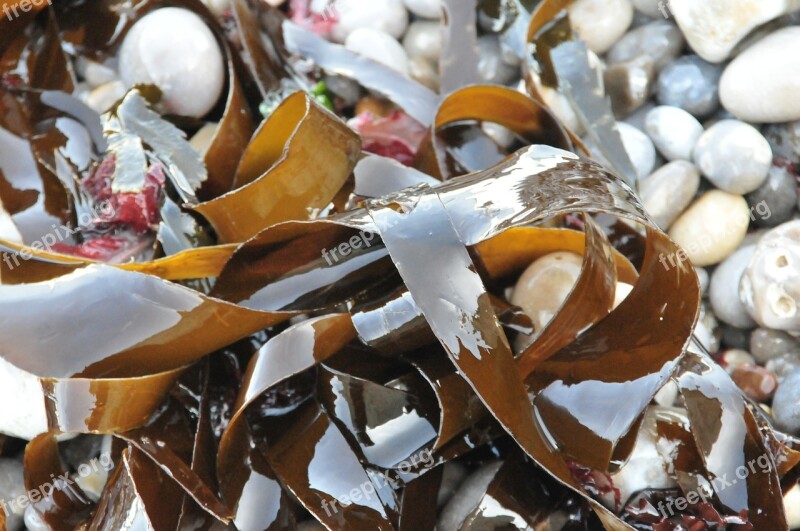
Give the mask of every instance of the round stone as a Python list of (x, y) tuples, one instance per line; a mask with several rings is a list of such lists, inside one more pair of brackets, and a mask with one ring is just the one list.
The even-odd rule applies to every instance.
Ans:
[(748, 124), (735, 120), (723, 120), (710, 127), (698, 140), (694, 153), (695, 163), (704, 175), (717, 187), (730, 193), (743, 194), (753, 192), (765, 182), (772, 163), (772, 151), (769, 144), (760, 132)]
[(568, 252), (557, 252), (546, 255), (532, 263), (520, 277), (513, 291), (511, 303), (521, 308), (532, 319), (537, 335), (551, 321), (571, 292), (580, 275), (583, 259), (580, 255)]
[(787, 331), (791, 333), (800, 333), (800, 220), (795, 220), (784, 224), (770, 231), (762, 237), (757, 246), (756, 252), (742, 278), (740, 297), (755, 321), (765, 328)]
[(773, 414), (776, 426), (783, 431), (793, 435), (800, 435), (800, 370), (797, 370), (785, 378), (778, 388), (772, 403)]
[(790, 375), (794, 372), (800, 369), (800, 348), (777, 356), (774, 358), (766, 362), (765, 367), (776, 375), (779, 383), (781, 383)]
[(440, 91), (440, 77), (438, 72), (430, 60), (418, 56), (414, 57), (409, 57), (409, 68), (410, 76), (415, 80), (436, 92)]
[[(750, 214), (747, 203), (743, 197), (718, 190), (713, 190), (706, 193), (678, 218), (669, 231), (670, 236), (682, 249), (695, 266), (704, 267), (720, 263), (732, 254), (740, 245), (744, 239), (750, 222)], [(665, 260), (675, 257), (665, 257)]]
[[(800, 27), (792, 26), (772, 33), (743, 52), (728, 65), (720, 82), (720, 97), (725, 108), (739, 118), (750, 122), (763, 123), (787, 122), (800, 119), (800, 102), (796, 96), (800, 83)], [(764, 0), (755, 0), (758, 4)]]
[(679, 29), (671, 23), (661, 20), (657, 20), (644, 25), (630, 31), (621, 38), (610, 50), (607, 57), (608, 64), (614, 64), (628, 61), (644, 55), (649, 57), (653, 60), (656, 70), (661, 70), (678, 57), (683, 49), (684, 39)]
[(758, 402), (765, 402), (770, 399), (775, 392), (778, 386), (777, 378), (771, 372), (764, 368), (756, 365), (740, 365), (732, 371), (731, 376), (735, 383), (752, 399)]
[(708, 290), (710, 282), (710, 277), (707, 269), (700, 267), (694, 267), (696, 274), (697, 274), (701, 292), (702, 295), (705, 295)]
[(720, 353), (718, 359), (721, 366), (725, 368), (728, 373), (731, 374), (740, 366), (755, 365), (755, 360), (747, 351), (739, 349), (730, 349)]
[(404, 3), (407, 9), (419, 17), (430, 19), (437, 19), (441, 18), (443, 12), (442, 1), (440, 0), (404, 0)]
[(482, 79), (487, 83), (504, 85), (519, 78), (519, 69), (510, 65), (504, 60), (502, 51), (497, 37), (492, 35), (486, 35), (479, 38), (478, 43), (480, 56), (478, 64), (478, 72)]
[(569, 17), (573, 28), (581, 39), (585, 41), (589, 49), (598, 54), (602, 54), (608, 51), (625, 33), (630, 26), (633, 19), (634, 10), (629, 0), (577, 0), (569, 6)]
[(422, 57), (437, 63), (442, 53), (443, 41), (443, 36), (441, 24), (436, 22), (420, 20), (412, 23), (409, 27), (403, 40), (403, 45), (409, 56), (414, 57)]
[(657, 87), (657, 98), (660, 104), (682, 108), (697, 118), (701, 118), (712, 115), (719, 106), (718, 84), (721, 73), (720, 67), (707, 62), (695, 55), (687, 55), (679, 58), (664, 68), (659, 76)]
[(411, 75), (410, 70), (408, 56), (405, 50), (395, 38), (380, 30), (369, 28), (359, 28), (350, 33), (345, 42), (345, 47), (351, 51), (385, 65), (407, 76)]
[(692, 161), (695, 147), (704, 130), (702, 124), (693, 116), (681, 108), (670, 106), (658, 106), (649, 111), (645, 120), (645, 129), (659, 151), (669, 161), (681, 160)]
[(768, 124), (762, 129), (762, 133), (770, 144), (775, 158), (784, 158), (791, 163), (795, 163), (800, 161), (800, 120), (778, 124)]
[(758, 328), (752, 332), (750, 339), (750, 348), (753, 355), (758, 363), (763, 364), (786, 353), (796, 350), (800, 350), (800, 343), (795, 338), (784, 332), (765, 328)]
[(770, 168), (767, 178), (760, 188), (746, 195), (746, 199), (755, 215), (754, 224), (760, 227), (775, 227), (791, 220), (797, 208), (798, 202), (798, 182), (797, 177), (790, 165), (785, 161), (775, 161)]
[[(722, 339), (722, 343), (726, 348), (741, 350), (746, 350), (749, 346), (750, 330), (742, 329), (723, 323), (721, 325)], [(755, 359), (751, 363), (755, 364)]]
[(623, 145), (635, 168), (639, 179), (643, 179), (652, 173), (655, 167), (656, 161), (656, 152), (655, 147), (649, 137), (642, 131), (624, 122), (618, 122), (617, 124)]
[(722, 321), (737, 328), (748, 329), (755, 327), (757, 323), (751, 318), (747, 309), (739, 297), (739, 286), (743, 274), (755, 252), (756, 246), (748, 246), (739, 249), (718, 266), (711, 277), (709, 296), (712, 308), (717, 318)]
[(382, 31), (397, 39), (402, 37), (408, 26), (409, 16), (402, 0), (369, 0), (368, 2), (356, 0), (338, 0), (336, 4), (337, 22), (332, 28), (331, 35), (336, 42), (344, 43), (349, 35), (357, 29), (366, 28)]
[(639, 187), (640, 197), (644, 206), (658, 226), (665, 230), (669, 228), (672, 224), (691, 203), (696, 196), (700, 183), (699, 171), (692, 163), (682, 160), (678, 160), (665, 165), (649, 176), (641, 181)]
[(199, 16), (187, 9), (167, 7), (149, 13), (134, 24), (125, 38), (119, 52), (120, 77), (128, 87), (138, 84), (154, 84), (162, 91), (165, 110), (173, 114), (198, 118), (207, 114), (220, 99), (225, 81), (225, 67), (222, 52), (214, 35)]

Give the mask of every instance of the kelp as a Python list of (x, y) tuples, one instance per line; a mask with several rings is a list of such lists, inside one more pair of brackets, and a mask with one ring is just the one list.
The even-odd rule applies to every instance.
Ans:
[[(689, 348), (700, 296), (695, 270), (684, 261), (667, 270), (658, 259), (680, 251), (652, 222), (624, 178), (573, 153), (581, 146), (538, 99), (499, 86), (463, 86), (442, 98), (393, 72), (284, 21), (272, 7), (265, 11), (272, 33), (262, 40), (257, 13), (243, 0), (234, 1), (232, 22), (241, 32), (242, 48), (225, 44), (229, 89), (215, 137), (204, 161), (209, 174), (186, 169), (183, 193), (162, 203), (161, 251), (152, 261), (105, 264), (29, 245), (44, 233), (26, 229), (25, 243), (3, 240), (0, 268), (0, 404), (0, 432), (31, 440), (25, 452), (26, 489), (75, 472), (59, 455), (64, 435), (111, 434), (113, 468), (97, 503), (77, 488), (55, 490), (33, 507), (54, 529), (294, 529), (317, 522), (329, 529), (433, 529), (447, 463), (491, 468), (491, 478), (458, 524), (461, 529), (531, 528), (570, 521), (571, 529), (658, 529), (657, 503), (711, 483), (764, 454), (771, 468), (729, 488), (716, 490), (706, 506), (686, 511), (692, 523), (786, 530), (779, 480), (793, 480), (799, 455), (792, 439), (773, 430), (722, 369)], [(297, 72), (288, 69), (282, 46), (327, 70), (346, 75), (391, 99), (430, 130), (413, 169), (362, 151), (359, 136), (306, 93), (292, 92), (257, 128), (252, 111), (253, 93), (282, 91)], [(32, 115), (89, 127), (95, 116), (77, 117), (64, 85), (37, 99), (5, 91), (1, 96), (34, 113), (13, 115), (0, 131), (0, 151), (19, 147), (24, 156), (11, 177), (21, 188), (0, 187), (0, 198), (16, 218), (33, 205), (52, 176), (58, 201), (75, 194), (68, 184), (80, 175), (77, 151), (64, 151), (63, 122), (31, 146)], [(66, 3), (35, 19), (41, 36), (59, 26), (63, 50), (99, 58), (108, 57), (131, 22), (160, 3)], [(658, 436), (678, 449), (668, 474), (680, 489), (636, 493), (631, 500), (615, 499), (612, 477), (632, 455), (640, 430), (650, 429), (654, 395), (672, 378), (684, 399), (674, 417), (658, 416)], [(558, 250), (583, 255), (581, 275), (559, 312), (543, 330), (535, 330), (529, 317), (504, 299), (521, 272), (536, 259)], [(521, 149), (459, 159), (470, 144), (459, 145), (453, 131), (485, 122), (500, 124), (514, 133)], [(90, 165), (99, 163), (102, 146), (88, 131), (79, 145)], [(214, 228), (219, 244), (191, 236), (204, 219)], [(222, 36), (218, 22), (197, 2), (171, 2), (195, 10)], [(473, 16), (449, 1), (449, 21), (457, 25)], [(19, 32), (6, 53), (18, 59), (29, 44)], [(94, 14), (102, 27), (91, 37), (77, 15)], [(614, 308), (614, 294), (619, 281), (634, 286), (627, 298)], [(554, 22), (544, 2), (531, 23)], [(129, 141), (148, 143), (149, 130), (136, 130)], [(178, 202), (200, 200), (189, 214)]]

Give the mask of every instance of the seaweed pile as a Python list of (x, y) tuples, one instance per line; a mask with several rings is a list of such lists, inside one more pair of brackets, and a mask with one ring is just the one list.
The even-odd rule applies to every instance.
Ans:
[[(585, 108), (609, 160), (621, 162), (611, 171), (587, 159), (585, 149), (541, 102), (532, 85), (528, 96), (503, 87), (469, 85), (458, 46), (451, 46), (442, 84), (453, 91), (443, 96), (294, 25), (277, 9), (235, 0), (226, 27), (197, 0), (100, 0), (58, 3), (0, 25), (0, 156), (3, 161), (0, 192), (3, 207), (17, 222), (26, 243), (1, 241), (5, 259), (0, 264), (0, 427), (3, 456), (24, 450), (26, 490), (74, 473), (92, 452), (68, 459), (86, 441), (106, 440), (114, 466), (96, 500), (70, 480), (30, 504), (51, 529), (314, 529), (434, 529), (447, 466), (456, 462), (470, 469), (497, 462), (480, 500), (460, 529), (787, 529), (780, 487), (797, 482), (797, 441), (772, 429), (766, 416), (691, 339), (701, 297), (694, 269), (685, 262), (666, 270), (657, 259), (680, 251), (646, 214), (636, 196), (613, 132), (604, 133), (602, 108)], [(159, 90), (137, 86), (102, 117), (71, 96), (76, 82), (70, 57), (104, 58), (114, 53), (131, 22), (164, 5), (192, 9), (215, 31), (227, 59), (226, 99), (213, 112), (220, 124), (203, 159), (188, 148), (184, 134), (199, 124), (158, 113)], [(408, 167), (362, 148), (362, 138), (308, 91), (321, 70), (347, 76), (392, 102), (425, 128), (420, 150)], [(582, 275), (558, 315), (530, 341), (533, 325), (520, 309), (507, 302), (506, 291), (532, 261), (556, 250), (583, 254)], [(526, 66), (587, 104), (562, 60), (581, 57), (562, 12), (564, 1), (540, 3), (526, 33), (535, 50)], [(625, 500), (613, 484), (645, 432), (673, 451), (664, 473), (679, 487), (646, 489)], [(481, 156), (475, 125), (486, 122), (502, 125), (518, 140), (501, 161)], [(678, 386), (683, 408), (659, 408), (653, 398), (670, 380)], [(769, 471), (749, 474), (745, 481), (721, 482), (761, 456), (768, 456)], [(72, 227), (74, 239), (49, 248), (37, 243), (55, 226)], [(635, 286), (623, 303), (613, 308), (617, 281)], [(257, 113), (260, 102), (284, 94), (263, 122)], [(665, 518), (663, 504), (679, 509)]]

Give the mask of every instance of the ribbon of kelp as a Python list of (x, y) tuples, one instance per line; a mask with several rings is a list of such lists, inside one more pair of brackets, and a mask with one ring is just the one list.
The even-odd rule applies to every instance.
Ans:
[(270, 225), (294, 219), (307, 219), (329, 204), (351, 173), (360, 154), (360, 138), (341, 121), (304, 92), (297, 92), (285, 100), (262, 124), (242, 157), (235, 180), (238, 189), (196, 206), (195, 210), (208, 219), (215, 228), (220, 241), (228, 243), (245, 241)]

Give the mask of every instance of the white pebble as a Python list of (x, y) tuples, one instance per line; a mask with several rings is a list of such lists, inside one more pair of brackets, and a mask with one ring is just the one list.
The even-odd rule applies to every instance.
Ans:
[(589, 49), (598, 54), (602, 54), (608, 51), (625, 33), (630, 26), (633, 19), (634, 10), (629, 0), (577, 0), (569, 6), (569, 15), (571, 24), (581, 39), (585, 41)]
[(402, 0), (337, 0), (336, 4), (338, 17), (338, 21), (332, 29), (332, 38), (337, 42), (344, 43), (349, 35), (357, 29), (366, 28), (382, 31), (397, 39), (401, 38), (407, 29), (409, 17)]
[(645, 120), (645, 129), (660, 153), (669, 161), (682, 160), (691, 161), (695, 146), (704, 131), (702, 124), (693, 116), (684, 110), (677, 107), (667, 106), (658, 106), (649, 111)]
[(624, 147), (636, 170), (639, 179), (643, 179), (652, 173), (656, 164), (656, 152), (655, 147), (651, 139), (642, 131), (624, 122), (618, 122), (617, 125)]
[(640, 182), (639, 189), (640, 195), (643, 205), (660, 228), (667, 230), (680, 215), (694, 200), (700, 185), (700, 174), (696, 167), (689, 162), (680, 160), (667, 164)]
[(119, 53), (120, 73), (122, 79), (128, 87), (141, 83), (156, 84), (163, 93), (163, 104), (168, 112), (179, 115), (193, 117), (202, 117), (212, 109), (221, 96), (225, 79), (225, 68), (222, 53), (214, 35), (199, 16), (187, 9), (167, 7), (151, 12), (135, 23), (124, 40)]
[(767, 178), (773, 159), (772, 150), (768, 142), (760, 132), (748, 124), (737, 120), (722, 120), (711, 127), (700, 137), (695, 148), (694, 157), (695, 163), (701, 171), (716, 187), (731, 193), (746, 194), (754, 191), (760, 187)]
[(791, 529), (795, 529), (800, 528), (800, 485), (796, 485), (787, 492), (783, 498), (788, 526)]
[(441, 18), (443, 10), (442, 1), (440, 0), (404, 0), (404, 3), (407, 9), (419, 17), (430, 19), (437, 19)]
[(403, 45), (409, 56), (417, 56), (437, 62), (441, 56), (443, 47), (443, 36), (442, 27), (439, 22), (425, 21), (415, 21), (409, 27), (403, 40)]
[(754, 328), (756, 324), (749, 314), (747, 308), (740, 300), (739, 294), (741, 278), (755, 252), (756, 246), (747, 246), (739, 249), (718, 266), (711, 277), (709, 296), (712, 309), (718, 319), (736, 328), (745, 329)]
[(347, 49), (394, 69), (407, 76), (410, 76), (408, 56), (402, 45), (390, 35), (382, 31), (369, 28), (361, 28), (352, 32), (348, 37), (345, 43)]

